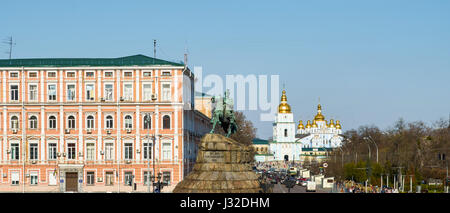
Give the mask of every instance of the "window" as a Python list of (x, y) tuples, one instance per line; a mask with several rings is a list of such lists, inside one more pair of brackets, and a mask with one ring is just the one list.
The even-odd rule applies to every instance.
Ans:
[(125, 180), (125, 184), (131, 186), (133, 181), (133, 177), (132, 172), (125, 172), (124, 174)]
[(151, 84), (146, 83), (148, 84), (143, 84), (143, 100), (145, 101), (149, 101), (151, 100), (152, 90)]
[(37, 185), (38, 183), (38, 174), (36, 173), (31, 173), (30, 176), (30, 184), (33, 185)]
[(168, 115), (164, 115), (163, 118), (163, 129), (170, 129), (170, 116)]
[(94, 100), (94, 85), (92, 84), (87, 84), (86, 87), (86, 100)]
[(104, 97), (106, 101), (110, 101), (113, 100), (113, 84), (105, 84), (105, 88), (104, 95), (106, 97)]
[(29, 159), (32, 160), (37, 160), (38, 158), (38, 144), (36, 143), (33, 143), (29, 144)]
[(106, 143), (105, 146), (105, 159), (108, 160), (113, 160), (114, 158), (114, 144), (112, 143)]
[(12, 116), (11, 119), (11, 128), (14, 129), (18, 129), (18, 123), (19, 125), (18, 121), (18, 117), (16, 116)]
[(36, 78), (37, 76), (37, 72), (30, 72), (28, 73), (30, 78)]
[(19, 160), (19, 144), (17, 143), (12, 143), (11, 146), (11, 160)]
[(128, 129), (132, 129), (132, 117), (130, 115), (126, 115), (125, 118), (125, 128)]
[(75, 117), (71, 115), (68, 117), (68, 128), (71, 129), (75, 129)]
[(148, 143), (144, 143), (143, 145), (143, 149), (144, 159), (152, 159), (152, 143), (146, 142)]
[(133, 75), (133, 73), (131, 72), (124, 72), (124, 77), (132, 77)]
[(87, 116), (87, 129), (93, 129), (94, 127), (94, 117), (92, 115), (88, 115), (90, 116)]
[(94, 72), (86, 72), (86, 77), (94, 77)]
[(163, 143), (162, 151), (163, 153), (162, 152), (163, 156), (163, 160), (170, 160), (172, 159), (171, 144), (172, 143)]
[(11, 101), (18, 101), (18, 93), (19, 95), (18, 89), (18, 85), (10, 85), (10, 97)]
[(67, 72), (67, 77), (75, 77), (75, 72)]
[(51, 101), (55, 101), (56, 99), (56, 84), (49, 84), (48, 87), (48, 100)]
[(143, 183), (144, 181), (144, 185), (148, 185), (150, 183), (151, 185), (151, 179), (150, 181), (151, 174), (152, 173), (148, 171), (144, 171), (144, 175), (143, 179), (144, 177)]
[(56, 129), (56, 117), (52, 115), (50, 116), (49, 117), (49, 129)]
[(29, 85), (29, 100), (32, 101), (36, 101), (37, 99), (37, 85)]
[(87, 172), (86, 177), (87, 180), (86, 181), (88, 185), (94, 185), (95, 181), (95, 173), (93, 172)]
[(17, 78), (18, 76), (18, 72), (10, 72), (10, 78)]
[(143, 72), (143, 77), (151, 77), (151, 72), (149, 71), (145, 71), (147, 72)]
[(76, 150), (75, 143), (69, 143), (68, 146), (68, 159), (75, 159), (76, 157)]
[(133, 144), (131, 143), (126, 143), (124, 144), (125, 148), (125, 153), (124, 151), (125, 159), (128, 160), (132, 160), (133, 158)]
[(170, 101), (171, 99), (171, 91), (170, 84), (162, 84), (162, 101)]
[(48, 146), (48, 159), (51, 160), (56, 160), (57, 158), (57, 144), (55, 143), (49, 143)]
[(132, 84), (124, 84), (124, 100), (130, 101), (133, 100), (133, 91)]
[(287, 129), (284, 129), (284, 137), (288, 137)]
[(163, 182), (168, 183), (166, 184), (170, 184), (171, 178), (171, 173), (168, 171), (164, 172), (163, 173)]
[(170, 76), (171, 75), (170, 71), (163, 71), (162, 74), (162, 76)]
[(114, 176), (113, 172), (106, 172), (105, 175), (105, 184), (110, 186), (113, 185), (114, 181)]
[(107, 115), (109, 116), (106, 116), (106, 128), (108, 129), (112, 129), (113, 127), (113, 122), (114, 124), (113, 117), (111, 115)]
[(87, 143), (86, 146), (86, 159), (89, 160), (95, 160), (95, 144), (93, 143)]
[(32, 129), (37, 129), (37, 117), (33, 115), (33, 117), (32, 115), (29, 119), (29, 128)]
[(20, 180), (19, 176), (19, 172), (11, 172), (11, 184), (14, 185), (19, 185), (19, 180)]
[(67, 101), (73, 101), (75, 100), (75, 96), (76, 92), (75, 89), (75, 85), (73, 84), (68, 84), (67, 87)]
[(47, 77), (50, 78), (56, 77), (56, 72), (47, 72)]
[(113, 77), (113, 72), (105, 72), (104, 75), (106, 77)]
[(144, 129), (151, 129), (151, 116), (149, 115), (145, 115), (143, 119)]

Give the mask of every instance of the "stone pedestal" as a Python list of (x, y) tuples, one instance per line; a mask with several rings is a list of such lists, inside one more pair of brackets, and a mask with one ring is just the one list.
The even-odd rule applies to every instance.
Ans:
[(261, 191), (257, 175), (252, 169), (251, 163), (253, 159), (251, 147), (241, 144), (231, 139), (218, 134), (208, 134), (203, 137), (199, 146), (199, 150), (196, 163), (192, 172), (181, 182), (177, 185), (173, 191), (175, 193), (257, 193)]

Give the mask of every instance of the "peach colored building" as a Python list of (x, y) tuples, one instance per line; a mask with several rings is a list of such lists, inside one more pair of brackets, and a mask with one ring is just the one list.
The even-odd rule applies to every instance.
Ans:
[(191, 171), (197, 154), (197, 143), (203, 135), (209, 131), (211, 119), (194, 109), (194, 75), (185, 65), (152, 58), (142, 55), (136, 55), (119, 58), (65, 58), (0, 60), (0, 99), (2, 107), (0, 113), (0, 192), (64, 192), (68, 191), (85, 192), (115, 192), (148, 191), (147, 174), (162, 173), (163, 180), (170, 184), (163, 191), (169, 191)]

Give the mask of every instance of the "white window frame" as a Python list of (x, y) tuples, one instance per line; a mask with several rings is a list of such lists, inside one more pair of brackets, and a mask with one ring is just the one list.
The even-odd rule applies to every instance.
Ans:
[[(47, 117), (48, 123), (48, 129), (53, 129), (57, 129), (58, 125), (57, 127), (58, 122), (57, 120), (57, 116), (53, 114), (49, 114)], [(50, 117), (52, 117), (52, 115), (55, 119), (55, 126), (54, 128), (51, 126), (51, 122)]]
[[(76, 78), (76, 72), (74, 71), (66, 71), (66, 78)], [(69, 73), (73, 73), (74, 75), (74, 77), (69, 77)]]
[[(77, 143), (73, 142), (68, 142), (67, 145), (67, 159), (70, 160), (76, 160), (77, 156)], [(74, 147), (75, 152), (74, 150), (74, 154), (73, 158), (69, 157), (72, 155), (71, 154), (69, 145), (71, 145), (74, 144), (73, 149)]]
[[(19, 72), (15, 71), (10, 71), (9, 74), (9, 78), (19, 78)], [(12, 77), (12, 74), (17, 74), (17, 77)]]
[[(122, 76), (124, 78), (133, 78), (134, 76), (134, 72), (131, 70), (125, 70), (121, 73), (123, 73)], [(125, 76), (125, 73), (131, 73), (131, 76)]]
[[(87, 114), (86, 117), (86, 121), (85, 126), (86, 124), (86, 129), (95, 129), (95, 116), (91, 114)], [(92, 118), (91, 124), (90, 121), (90, 120), (87, 118), (91, 116)]]
[[(47, 145), (47, 152), (48, 150), (47, 156), (48, 160), (57, 160), (58, 144), (55, 142), (48, 142)], [(55, 150), (55, 152), (51, 152), (54, 150)]]
[[(30, 185), (38, 185), (39, 179), (39, 177), (38, 172), (30, 172)], [(35, 182), (33, 180), (34, 178)]]
[(90, 161), (94, 161), (96, 157), (96, 153), (95, 151), (96, 147), (95, 146), (95, 142), (86, 142), (86, 160)]
[[(10, 156), (10, 160), (20, 160), (20, 150), (21, 148), (19, 142), (11, 142), (10, 145), (10, 149), (11, 151)], [(12, 147), (13, 147), (13, 144), (17, 149), (17, 153), (18, 153), (16, 156), (15, 152), (16, 153)], [(15, 157), (17, 156), (17, 158)]]
[[(10, 172), (11, 178), (11, 185), (19, 185), (20, 183), (20, 171), (12, 171)], [(17, 177), (17, 180), (14, 178)]]
[[(69, 101), (74, 101), (78, 100), (76, 98), (76, 84), (74, 83), (67, 83), (66, 86), (66, 100)], [(74, 86), (73, 93), (74, 91), (73, 96), (73, 100), (70, 100), (69, 98), (70, 94), (69, 96), (70, 89), (69, 91), (69, 86)]]
[[(106, 102), (107, 101), (114, 101), (114, 83), (105, 83), (104, 86), (104, 92), (103, 96)], [(108, 98), (107, 87), (106, 89), (107, 84), (109, 86), (111, 86), (111, 98)]]
[[(171, 93), (172, 87), (170, 82), (161, 82), (161, 101), (169, 101), (169, 103), (172, 99), (172, 95)], [(168, 96), (169, 97), (166, 97), (164, 87), (164, 85), (169, 85)]]
[[(10, 93), (9, 91), (9, 97), (10, 101), (19, 101), (20, 93), (20, 88), (18, 83), (10, 83), (9, 86)], [(17, 100), (13, 100), (12, 89), (13, 91), (12, 86), (17, 86)]]
[[(76, 129), (77, 124), (76, 119), (76, 115), (70, 114), (66, 116), (66, 125), (67, 129)], [(71, 127), (70, 124), (69, 117), (72, 116), (74, 117), (74, 127)]]
[[(134, 125), (132, 124), (134, 124), (134, 120), (133, 115), (129, 114), (125, 114), (124, 117), (124, 129), (133, 129)], [(127, 121), (126, 117), (129, 116), (131, 117), (131, 128), (127, 128), (127, 123), (126, 119)]]
[[(114, 160), (115, 158), (115, 143), (113, 142), (105, 142), (105, 149), (104, 153), (105, 157), (105, 160)], [(112, 149), (109, 149), (110, 148)]]
[[(123, 85), (123, 99), (126, 101), (133, 101), (134, 97), (133, 96), (134, 90), (133, 83), (131, 82), (124, 82)], [(131, 87), (130, 94), (126, 92), (126, 85), (131, 85)]]
[[(28, 78), (38, 78), (39, 76), (37, 71), (30, 71), (26, 72), (28, 73)], [(31, 77), (31, 74), (34, 73), (36, 74), (36, 77)]]
[[(11, 116), (10, 114), (9, 121), (10, 129), (20, 129), (20, 122), (19, 115), (13, 114)], [(17, 122), (15, 128), (12, 122), (12, 119), (14, 116), (17, 117)]]
[[(58, 76), (56, 76), (56, 72), (54, 71), (47, 71), (47, 78), (55, 78)], [(50, 73), (54, 73), (55, 75), (54, 77), (50, 77), (50, 75), (49, 77)]]
[[(29, 156), (28, 155), (30, 161), (31, 160), (38, 160), (39, 158), (39, 144), (37, 142), (33, 142), (29, 143), (29, 148), (28, 152)], [(33, 157), (35, 158), (32, 158), (32, 153), (34, 153)], [(32, 152), (32, 145), (34, 150)]]
[[(114, 115), (110, 114), (106, 114), (104, 120), (105, 118), (105, 124), (104, 122), (105, 129), (114, 129), (114, 124), (115, 122)], [(108, 127), (108, 116), (111, 116), (112, 118), (112, 127)]]
[[(145, 101), (151, 101), (152, 99), (151, 100), (152, 92), (152, 83), (150, 82), (144, 82), (142, 85), (142, 99)], [(145, 86), (148, 85), (150, 86), (150, 95), (149, 93), (146, 97), (147, 92), (146, 94)]]
[(169, 129), (167, 130), (171, 130), (172, 129), (172, 125), (173, 121), (171, 114), (161, 114), (161, 120), (160, 118), (161, 122), (160, 127), (161, 129), (165, 129), (164, 126), (164, 116), (169, 116), (170, 120)]
[[(115, 72), (110, 70), (102, 72), (104, 73), (103, 76), (105, 78), (114, 78), (115, 74)], [(110, 73), (108, 72), (112, 73), (112, 76), (110, 77), (106, 76), (106, 73)]]
[[(55, 83), (51, 83), (47, 84), (47, 101), (51, 101), (53, 102), (57, 101), (57, 84)], [(54, 89), (55, 98), (54, 100), (50, 100), (50, 86), (54, 86), (55, 90)]]
[[(134, 142), (127, 141), (125, 142), (124, 143), (123, 155), (125, 160), (133, 160), (134, 154)], [(131, 150), (128, 150), (130, 152), (127, 152), (127, 149), (128, 149), (126, 145), (129, 145), (127, 144), (131, 144)], [(129, 154), (131, 154), (131, 159), (129, 155)]]
[[(34, 129), (32, 130), (38, 129), (39, 125), (38, 127), (38, 121), (39, 119), (37, 115), (32, 114), (28, 116), (28, 128), (30, 129)], [(35, 121), (36, 123), (34, 128), (32, 124), (31, 121), (32, 123), (31, 117), (34, 117), (32, 116), (36, 117), (36, 121)]]
[[(86, 83), (85, 86), (85, 100), (88, 101), (94, 101), (95, 99), (95, 84), (93, 83)], [(92, 85), (92, 92), (89, 94), (91, 94), (88, 98), (88, 86), (89, 86)], [(92, 98), (94, 99), (91, 99)]]
[[(95, 71), (86, 71), (84, 72), (85, 74), (85, 78), (95, 78)], [(92, 77), (88, 77), (88, 73), (93, 73), (93, 76)]]
[[(172, 141), (166, 141), (168, 140), (164, 141), (164, 139), (161, 144), (161, 148), (162, 158), (163, 161), (171, 161), (173, 159), (172, 146)], [(169, 144), (169, 148), (167, 151), (165, 148), (164, 144)]]
[[(39, 88), (37, 84), (35, 83), (29, 83), (28, 86), (28, 94), (29, 92), (28, 99), (30, 101), (36, 101), (38, 100), (39, 92)], [(31, 99), (32, 95), (32, 93), (31, 86), (35, 86), (36, 88), (35, 93), (33, 97), (35, 98), (33, 99)]]

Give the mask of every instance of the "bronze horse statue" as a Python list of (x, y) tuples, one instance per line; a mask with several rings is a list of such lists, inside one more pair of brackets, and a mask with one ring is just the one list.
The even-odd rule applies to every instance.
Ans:
[(210, 132), (210, 133), (214, 133), (215, 128), (217, 124), (221, 125), (226, 134), (226, 137), (230, 137), (229, 136), (237, 131), (237, 126), (234, 114), (233, 107), (233, 101), (229, 96), (229, 91), (227, 90), (224, 94), (224, 98), (218, 97), (213, 96), (211, 100), (214, 105), (215, 102), (215, 106), (212, 115), (211, 124), (212, 122), (213, 126)]

